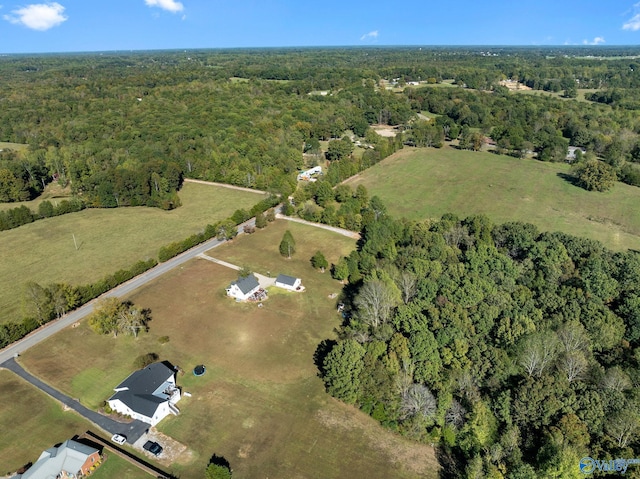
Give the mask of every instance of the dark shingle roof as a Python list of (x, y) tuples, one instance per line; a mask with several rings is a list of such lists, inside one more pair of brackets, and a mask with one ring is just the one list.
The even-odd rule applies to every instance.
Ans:
[(136, 371), (129, 376), (119, 385), (114, 389), (119, 390), (109, 400), (119, 399), (131, 409), (147, 417), (152, 417), (157, 409), (158, 405), (166, 401), (168, 397), (153, 394), (170, 378), (176, 373), (176, 372), (163, 363), (154, 363), (141, 370)]
[(282, 274), (279, 274), (277, 278), (276, 277), (276, 282), (288, 285), (290, 286), (294, 286), (295, 282), (296, 282), (297, 278), (290, 276)]
[(246, 277), (241, 278), (231, 283), (237, 285), (240, 290), (241, 290), (244, 295), (248, 293), (255, 288), (259, 286), (259, 284), (255, 276), (252, 274)]

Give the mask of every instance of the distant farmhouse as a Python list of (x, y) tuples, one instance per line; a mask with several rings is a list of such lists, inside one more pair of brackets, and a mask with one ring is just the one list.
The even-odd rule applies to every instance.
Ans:
[(315, 175), (316, 176), (322, 174), (322, 168), (321, 166), (317, 166), (310, 169), (303, 171), (298, 174), (297, 179), (299, 181), (312, 181), (310, 182), (316, 181)]
[(250, 274), (249, 276), (244, 277), (232, 282), (226, 290), (227, 295), (234, 298), (239, 301), (246, 301), (260, 290), (260, 284), (254, 275)]
[(178, 415), (179, 411), (175, 405), (181, 398), (180, 391), (176, 386), (176, 376), (175, 371), (164, 363), (154, 363), (140, 370), (134, 372), (115, 388), (115, 394), (109, 398), (108, 403), (112, 410), (139, 420), (154, 426), (163, 419), (170, 414)]
[(577, 160), (577, 156), (576, 151), (580, 151), (582, 155), (586, 154), (586, 150), (584, 148), (573, 146), (569, 146), (568, 149), (566, 157), (566, 161), (570, 163)]
[(100, 452), (96, 449), (72, 440), (67, 440), (59, 446), (50, 448), (43, 452), (35, 463), (25, 473), (16, 475), (11, 479), (54, 479), (58, 478), (75, 479), (89, 475), (101, 461)]
[(292, 291), (301, 291), (303, 288), (301, 284), (301, 279), (286, 275), (280, 274), (276, 277), (275, 286), (281, 288)]

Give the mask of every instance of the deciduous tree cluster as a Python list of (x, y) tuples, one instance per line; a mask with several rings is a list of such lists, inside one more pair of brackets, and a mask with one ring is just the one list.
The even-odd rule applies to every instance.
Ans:
[(420, 441), (439, 443), (457, 469), (453, 477), (574, 477), (581, 457), (595, 454), (605, 457), (632, 457), (640, 444), (640, 396), (633, 386), (640, 378), (640, 256), (633, 252), (612, 253), (597, 242), (558, 233), (540, 233), (534, 226), (522, 223), (493, 224), (483, 215), (461, 220), (450, 214), (428, 222), (396, 221), (382, 211), (363, 220), (362, 238), (357, 250), (333, 266), (334, 276), (350, 283), (343, 296), (345, 322), (338, 342), (325, 354), (321, 369), (328, 393), (348, 403), (353, 403), (391, 429)]

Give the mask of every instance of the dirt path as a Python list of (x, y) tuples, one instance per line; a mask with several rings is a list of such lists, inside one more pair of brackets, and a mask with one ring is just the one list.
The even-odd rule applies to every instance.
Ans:
[(212, 182), (201, 180), (185, 178), (184, 182), (194, 183), (215, 186), (223, 187), (236, 190), (265, 195), (268, 193), (265, 191), (248, 188), (231, 185), (222, 183)]
[(323, 224), (311, 222), (298, 218), (291, 217), (283, 215), (279, 213), (276, 216), (276, 218), (299, 223), (324, 229), (340, 234), (344, 236), (356, 239), (360, 239), (360, 235), (359, 233), (344, 229)]
[[(198, 257), (221, 265), (234, 270), (239, 271), (241, 267), (209, 256), (204, 253), (198, 255)], [(253, 275), (257, 278), (261, 288), (266, 288), (275, 285), (275, 278), (268, 277), (254, 272)]]

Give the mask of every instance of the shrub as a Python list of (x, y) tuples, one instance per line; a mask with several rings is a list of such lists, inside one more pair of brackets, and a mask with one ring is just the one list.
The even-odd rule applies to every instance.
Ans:
[(255, 226), (260, 229), (265, 228), (267, 225), (267, 219), (265, 215), (261, 213), (259, 213), (256, 217), (255, 222)]
[(165, 335), (158, 338), (158, 343), (163, 344), (165, 344), (169, 342), (170, 341), (170, 337)]
[(601, 161), (594, 159), (585, 162), (576, 166), (574, 170), (574, 175), (579, 181), (582, 187), (590, 191), (596, 191), (603, 192), (609, 190), (614, 184), (617, 178), (615, 169), (609, 165)]
[(148, 353), (139, 356), (135, 359), (134, 364), (135, 369), (142, 369), (158, 360), (158, 354), (151, 352), (153, 353)]
[(313, 268), (316, 269), (320, 269), (323, 273), (325, 270), (328, 266), (328, 262), (322, 252), (318, 251), (313, 255), (311, 259), (311, 263)]

